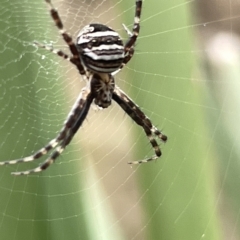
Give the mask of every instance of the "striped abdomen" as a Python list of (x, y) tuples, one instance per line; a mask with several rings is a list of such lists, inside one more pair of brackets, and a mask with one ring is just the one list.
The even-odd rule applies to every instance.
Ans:
[(124, 48), (123, 43), (118, 33), (106, 26), (101, 24), (90, 24), (85, 27), (80, 32), (77, 38), (77, 45), (81, 59), (86, 68), (94, 72), (107, 73), (111, 73), (119, 69), (122, 63), (124, 56)]

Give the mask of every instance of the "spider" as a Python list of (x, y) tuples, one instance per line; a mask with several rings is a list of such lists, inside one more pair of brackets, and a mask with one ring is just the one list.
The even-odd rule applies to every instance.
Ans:
[(123, 26), (129, 37), (126, 43), (124, 44), (118, 33), (106, 25), (94, 23), (88, 25), (83, 28), (78, 35), (75, 43), (73, 43), (72, 37), (67, 33), (63, 26), (60, 16), (50, 0), (45, 0), (50, 10), (50, 14), (64, 40), (68, 46), (71, 53), (70, 56), (62, 51), (37, 42), (35, 44), (40, 47), (52, 52), (60, 57), (69, 61), (77, 68), (80, 74), (86, 82), (86, 86), (81, 91), (65, 122), (63, 127), (57, 136), (42, 148), (30, 156), (19, 159), (1, 162), (0, 165), (14, 164), (24, 162), (29, 162), (38, 159), (53, 150), (52, 154), (39, 166), (33, 169), (25, 171), (11, 173), (14, 175), (26, 175), (43, 171), (49, 167), (59, 157), (66, 147), (72, 140), (74, 136), (84, 121), (93, 102), (101, 108), (106, 108), (110, 106), (113, 99), (134, 121), (134, 122), (142, 127), (156, 154), (143, 160), (128, 162), (130, 164), (136, 164), (145, 163), (156, 159), (161, 156), (161, 151), (157, 142), (156, 137), (165, 143), (168, 137), (165, 135), (153, 125), (151, 121), (131, 99), (115, 84), (114, 75), (117, 71), (121, 70), (130, 60), (134, 53), (134, 48), (140, 29), (140, 18), (142, 7), (142, 0), (136, 0), (135, 14), (132, 32), (124, 25)]

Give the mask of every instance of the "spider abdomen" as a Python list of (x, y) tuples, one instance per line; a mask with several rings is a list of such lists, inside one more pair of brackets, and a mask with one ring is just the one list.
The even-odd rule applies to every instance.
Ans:
[(77, 39), (77, 45), (81, 59), (83, 63), (87, 69), (94, 72), (107, 73), (111, 73), (119, 69), (123, 61), (124, 57), (124, 48), (123, 43), (118, 33), (106, 26), (101, 24), (91, 24), (84, 27), (80, 32)]

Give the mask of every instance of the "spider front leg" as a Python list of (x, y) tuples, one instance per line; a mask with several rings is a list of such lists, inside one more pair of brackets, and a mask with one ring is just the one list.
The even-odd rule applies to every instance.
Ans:
[(128, 115), (139, 125), (143, 128), (155, 152), (153, 156), (143, 160), (137, 161), (127, 162), (130, 164), (136, 164), (145, 163), (156, 159), (160, 157), (162, 153), (156, 140), (154, 137), (154, 135), (164, 142), (168, 141), (167, 140), (167, 136), (165, 135), (153, 125), (152, 124), (150, 120), (140, 109), (122, 90), (118, 87), (116, 87), (113, 94), (113, 98)]
[[(139, 34), (140, 28), (140, 21), (142, 6), (142, 0), (136, 0), (136, 4), (135, 13), (134, 22), (132, 31), (131, 33), (125, 25), (124, 24), (125, 32), (126, 30), (129, 36), (130, 36), (124, 47), (125, 55), (126, 56), (128, 55), (129, 51), (134, 48), (135, 43)], [(133, 53), (132, 54), (133, 56)]]
[[(49, 7), (51, 16), (54, 21), (56, 25), (59, 30), (60, 34), (62, 35), (63, 39), (67, 44), (72, 54), (72, 56), (70, 59), (70, 60), (78, 69), (80, 73), (80, 74), (84, 76), (86, 73), (86, 72), (81, 62), (77, 48), (72, 39), (71, 35), (69, 35), (65, 29), (64, 29), (62, 21), (59, 15), (57, 10), (54, 8), (52, 3), (51, 0), (45, 0)], [(64, 57), (62, 56), (61, 55), (62, 51), (58, 51), (60, 52), (59, 56)], [(46, 48), (45, 46), (44, 48)]]
[(127, 28), (125, 24), (122, 24), (129, 37), (129, 38), (124, 47), (124, 58), (122, 63), (119, 69), (121, 69), (130, 61), (134, 54), (134, 47), (138, 37), (140, 29), (140, 19), (142, 7), (142, 2), (141, 0), (137, 0), (136, 3), (135, 13), (133, 29), (132, 32)]
[(55, 49), (51, 46), (46, 45), (38, 42), (36, 41), (34, 41), (34, 45), (41, 48), (46, 49), (46, 50), (51, 52), (63, 58), (64, 59), (69, 60), (67, 61), (72, 61), (71, 59), (73, 58), (71, 57), (67, 54), (62, 51), (63, 50)]
[[(49, 51), (57, 55), (65, 60), (67, 60), (75, 65), (78, 69), (81, 74), (81, 69), (79, 69), (78, 65), (78, 61), (76, 60), (74, 56), (70, 56), (61, 50), (59, 49), (55, 49), (51, 46), (46, 45), (38, 42), (36, 41), (34, 41), (34, 45), (36, 45), (36, 46), (47, 50), (48, 51)], [(83, 75), (83, 79), (86, 80), (87, 80), (87, 76), (85, 75)]]

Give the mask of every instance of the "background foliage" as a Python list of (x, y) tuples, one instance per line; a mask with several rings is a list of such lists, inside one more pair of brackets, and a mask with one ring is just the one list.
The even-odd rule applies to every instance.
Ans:
[[(130, 63), (116, 78), (117, 82), (168, 137), (168, 142), (161, 145), (163, 156), (156, 162), (130, 168), (126, 163), (130, 158), (141, 159), (146, 155), (152, 154), (143, 131), (132, 123), (115, 104), (111, 110), (96, 112), (92, 111), (79, 135), (55, 165), (42, 174), (25, 177), (14, 177), (10, 175), (11, 171), (35, 167), (38, 163), (0, 168), (0, 225), (1, 239), (105, 239), (182, 239), (186, 240), (199, 239), (235, 239), (239, 235), (238, 212), (239, 208), (238, 179), (239, 154), (237, 149), (238, 136), (237, 125), (234, 119), (240, 117), (235, 104), (238, 98), (234, 91), (238, 89), (239, 70), (238, 57), (231, 62), (213, 62), (208, 50), (210, 36), (200, 28), (205, 24), (203, 15), (197, 16), (201, 11), (198, 1), (171, 0), (167, 1), (144, 0), (141, 30), (134, 57)], [(0, 13), (0, 39), (1, 44), (0, 71), (1, 78), (0, 83), (0, 161), (12, 159), (27, 155), (40, 148), (58, 132), (77, 94), (83, 86), (75, 69), (70, 69), (69, 64), (59, 60), (56, 56), (35, 48), (31, 43), (37, 39), (42, 42), (49, 42), (58, 36), (43, 1), (20, 1), (1, 2)], [(134, 13), (133, 1), (104, 1), (101, 6), (93, 2), (93, 11), (103, 12), (101, 20), (121, 31), (126, 38), (121, 26), (122, 21), (131, 28)], [(215, 34), (218, 30), (214, 23), (222, 18), (215, 14), (216, 19), (208, 19), (213, 28), (207, 25), (207, 30)], [(79, 29), (76, 22), (68, 20), (66, 24), (73, 36)], [(64, 20), (76, 17), (70, 12), (64, 12), (64, 3), (59, 11)], [(232, 13), (225, 17), (225, 23), (236, 15)], [(225, 28), (233, 34), (235, 24)], [(74, 9), (81, 9), (77, 3), (73, 2)], [(206, 38), (200, 44), (195, 41), (202, 38)], [(225, 102), (227, 96), (234, 97)], [(109, 16), (106, 9), (111, 9)], [(230, 84), (224, 79), (229, 79)]]

